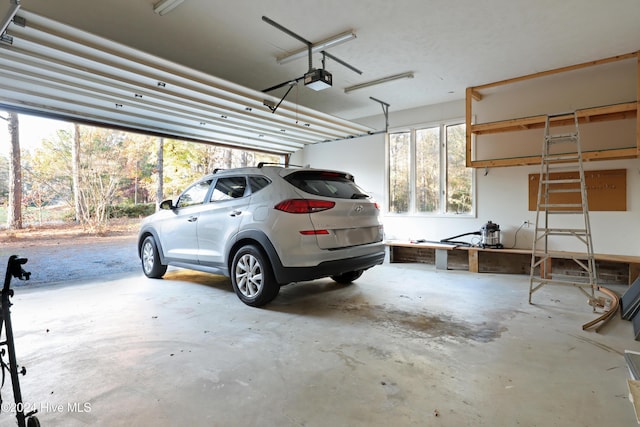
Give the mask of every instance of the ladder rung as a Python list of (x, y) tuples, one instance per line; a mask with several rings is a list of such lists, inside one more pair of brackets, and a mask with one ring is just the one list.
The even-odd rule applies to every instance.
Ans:
[(547, 236), (563, 236), (582, 237), (586, 237), (587, 235), (587, 233), (580, 233), (560, 232), (549, 232), (548, 231)]
[(589, 287), (596, 286), (595, 282), (590, 284), (587, 277), (585, 282), (579, 281), (566, 280), (550, 279), (534, 278), (530, 281), (545, 284), (552, 284), (572, 286), (585, 287)]
[[(545, 258), (543, 259), (552, 258), (557, 258), (568, 259), (566, 252), (550, 251), (544, 252), (539, 249), (532, 254), (536, 257)], [(594, 255), (588, 252), (582, 253), (576, 253), (569, 259), (574, 259), (587, 260), (591, 259), (595, 260)]]
[(548, 227), (546, 228), (539, 228), (539, 231), (546, 230), (552, 232), (559, 232), (578, 233), (586, 233), (587, 230), (582, 228), (558, 228)]
[(581, 211), (575, 210), (551, 210), (547, 211), (547, 214), (565, 214), (563, 215), (571, 214), (576, 215), (580, 214), (580, 215), (584, 214), (584, 211), (580, 210)]
[(575, 143), (577, 142), (577, 138), (567, 137), (559, 137), (549, 138), (547, 137), (546, 143), (549, 145), (555, 144), (568, 143)]
[(543, 231), (548, 233), (548, 234), (552, 233), (565, 234), (587, 234), (585, 229), (570, 229), (552, 228), (546, 227), (548, 228), (540, 227), (535, 230), (539, 232)]
[(544, 166), (546, 166), (546, 170), (559, 171), (563, 172), (567, 172), (567, 169), (572, 167), (577, 170), (579, 166), (578, 159), (570, 159), (562, 160), (550, 159), (552, 160), (543, 159)]
[(557, 142), (558, 140), (577, 141), (578, 137), (578, 134), (574, 132), (575, 133), (557, 134), (545, 135), (545, 140), (548, 142)]
[(553, 189), (548, 189), (548, 192), (551, 193), (568, 193), (573, 192), (573, 193), (582, 191), (582, 189), (578, 187), (576, 187), (574, 188)]
[(576, 161), (580, 159), (580, 156), (576, 153), (563, 153), (561, 154), (546, 154), (543, 158), (547, 161), (553, 161), (572, 160), (576, 160)]
[(562, 173), (569, 174), (579, 174), (580, 168), (581, 167), (580, 163), (576, 161), (577, 162), (569, 162), (559, 163), (561, 162), (554, 163), (550, 163), (546, 165), (546, 169), (543, 171), (543, 175), (548, 170), (558, 171)]
[(576, 132), (566, 132), (566, 133), (546, 134), (546, 138), (576, 138), (578, 137), (578, 133)]
[(584, 206), (580, 203), (575, 203), (573, 204), (569, 203), (565, 203), (547, 204), (541, 203), (540, 206), (542, 208), (581, 208)]
[(583, 182), (579, 179), (544, 179), (543, 178), (542, 183), (549, 184), (561, 184), (578, 183)]
[(536, 229), (535, 239), (539, 240), (549, 235), (556, 235), (571, 236), (580, 238), (585, 237), (585, 239), (580, 239), (586, 244), (589, 239), (590, 235), (588, 232), (579, 230), (575, 231), (571, 231), (569, 230), (563, 231), (560, 229), (552, 229), (540, 227)]
[(584, 283), (586, 285), (591, 283), (591, 278), (588, 270), (582, 270), (582, 274), (552, 274), (548, 279), (564, 282), (583, 284)]
[[(567, 163), (563, 163), (565, 164), (556, 164), (559, 166), (552, 165), (548, 165), (543, 173), (543, 177), (546, 178), (555, 178), (550, 174), (556, 174), (556, 175), (569, 173), (569, 174), (573, 173), (577, 173), (577, 171), (567, 171), (566, 167)], [(556, 179), (559, 179), (558, 176), (555, 176)]]

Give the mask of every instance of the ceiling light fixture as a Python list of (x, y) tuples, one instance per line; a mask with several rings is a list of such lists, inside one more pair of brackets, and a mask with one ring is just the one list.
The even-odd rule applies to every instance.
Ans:
[(155, 2), (153, 9), (156, 14), (163, 16), (170, 12), (183, 2), (185, 0), (162, 0), (156, 3)]
[[(311, 53), (319, 52), (354, 39), (356, 38), (355, 33), (351, 30), (344, 32), (326, 39), (317, 43), (313, 43), (311, 47)], [(288, 63), (297, 59), (304, 58), (309, 54), (308, 50), (306, 47), (290, 53), (277, 57), (277, 62), (280, 64)]]
[(375, 80), (358, 84), (345, 88), (344, 91), (346, 93), (356, 90), (376, 85), (388, 82), (405, 78), (414, 78), (414, 72), (406, 72), (403, 73), (385, 77)]

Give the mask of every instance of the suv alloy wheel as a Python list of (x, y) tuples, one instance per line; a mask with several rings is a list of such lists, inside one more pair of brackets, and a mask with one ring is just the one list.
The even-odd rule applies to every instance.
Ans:
[(245, 304), (256, 307), (266, 304), (275, 298), (279, 292), (280, 286), (276, 281), (271, 270), (269, 263), (266, 258), (259, 249), (252, 245), (247, 245), (238, 250), (233, 259), (231, 269), (231, 276), (233, 288), (237, 295)]

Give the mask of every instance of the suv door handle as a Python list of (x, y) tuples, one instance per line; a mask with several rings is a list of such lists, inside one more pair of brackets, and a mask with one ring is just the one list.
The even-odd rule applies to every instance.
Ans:
[(243, 212), (239, 210), (235, 210), (230, 212), (230, 216), (235, 217), (241, 214)]
[(196, 216), (191, 216), (188, 218), (188, 222), (193, 222), (197, 221), (198, 217)]

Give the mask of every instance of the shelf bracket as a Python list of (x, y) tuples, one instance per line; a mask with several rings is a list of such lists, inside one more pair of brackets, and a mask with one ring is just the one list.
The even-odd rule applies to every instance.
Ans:
[(479, 92), (475, 90), (471, 90), (471, 97), (476, 101), (480, 101), (483, 99), (483, 95), (479, 93)]

